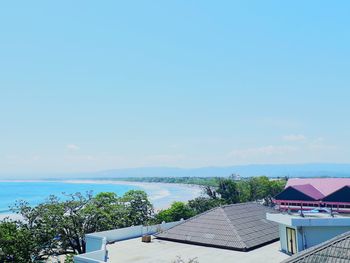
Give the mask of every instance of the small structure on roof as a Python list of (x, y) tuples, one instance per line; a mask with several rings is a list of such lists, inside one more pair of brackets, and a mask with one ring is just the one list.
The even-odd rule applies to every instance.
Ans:
[(191, 218), (176, 226), (164, 232), (155, 235), (157, 238), (172, 241), (220, 248), (244, 251), (247, 251), (273, 242), (279, 239), (278, 225), (274, 222), (266, 220), (266, 212), (275, 212), (271, 208), (255, 203), (242, 203), (218, 207)]
[(345, 232), (350, 231), (350, 217), (345, 214), (336, 214), (332, 215), (326, 212), (306, 212), (302, 215), (298, 213), (267, 213), (267, 219), (279, 224), (280, 247), (282, 251), (288, 254), (294, 254), (319, 244)]
[(350, 262), (350, 231), (345, 233), (337, 236), (327, 241), (316, 246), (310, 248), (302, 252), (298, 253), (291, 257), (283, 261), (282, 263), (306, 263), (321, 262), (325, 263), (342, 262)]
[(279, 205), (281, 210), (303, 210), (312, 209), (315, 207), (327, 207), (338, 212), (350, 212), (350, 178), (324, 178), (298, 179), (289, 179), (284, 190), (282, 192), (275, 196), (274, 202)]
[(285, 190), (278, 194), (275, 198), (277, 200), (295, 200), (312, 201), (316, 201), (321, 200), (324, 196), (320, 191), (310, 184), (307, 184), (303, 185), (296, 185), (285, 188)]
[[(278, 214), (267, 214), (267, 219), (279, 224), (281, 250), (289, 254), (293, 254), (302, 251), (350, 230), (350, 218), (349, 214), (350, 208), (350, 178), (314, 178), (310, 179), (290, 179), (282, 192), (275, 196), (274, 202), (276, 203), (282, 213)], [(288, 214), (282, 212), (288, 211)]]

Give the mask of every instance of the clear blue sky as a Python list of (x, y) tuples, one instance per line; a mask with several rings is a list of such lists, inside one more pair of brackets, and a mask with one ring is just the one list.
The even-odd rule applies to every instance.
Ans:
[(350, 27), (350, 1), (194, 1), (8, 1), (0, 3), (0, 173), (92, 171), (115, 168), (150, 166), (167, 166), (190, 167), (264, 163), (350, 162), (350, 73)]

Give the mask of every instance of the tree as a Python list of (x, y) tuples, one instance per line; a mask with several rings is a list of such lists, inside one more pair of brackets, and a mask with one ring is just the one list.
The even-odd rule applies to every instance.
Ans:
[(156, 216), (157, 221), (160, 223), (164, 221), (165, 222), (179, 221), (181, 219), (187, 219), (195, 215), (195, 212), (186, 204), (182, 202), (173, 202), (170, 208), (163, 210), (160, 211)]
[(148, 199), (147, 195), (144, 191), (138, 190), (131, 190), (124, 194), (124, 195), (121, 199), (121, 200), (124, 204), (126, 208), (126, 219), (128, 219), (128, 225), (138, 225), (143, 224), (149, 220), (154, 212), (153, 207), (149, 200)]
[(31, 262), (32, 258), (38, 258), (38, 248), (31, 233), (32, 232), (19, 222), (16, 222), (8, 220), (4, 220), (0, 225), (0, 262), (7, 263), (5, 262), (10, 262), (27, 263)]
[(225, 203), (230, 204), (232, 204), (240, 202), (240, 195), (239, 190), (237, 184), (234, 180), (230, 179), (220, 179), (218, 189), (215, 191), (218, 193)]
[(249, 178), (248, 182), (250, 190), (250, 199), (253, 201), (259, 200), (263, 199), (269, 195), (270, 191), (270, 179), (265, 176), (261, 176), (259, 177), (255, 177)]
[(265, 203), (268, 205), (272, 205), (273, 203), (272, 199), (279, 193), (283, 190), (286, 184), (287, 180), (271, 180), (270, 183), (269, 192), (267, 196), (265, 198)]
[(272, 205), (272, 200), (275, 195), (282, 191), (286, 183), (286, 179), (270, 179), (264, 175), (259, 177), (252, 177), (248, 179), (239, 180), (235, 180), (232, 178), (222, 178), (218, 179), (218, 185), (216, 188), (208, 186), (204, 187), (204, 192), (208, 197), (210, 199), (219, 201), (218, 204), (223, 204), (221, 203), (229, 204), (245, 202), (263, 200), (266, 205)]
[[(31, 262), (30, 259), (37, 260), (44, 259), (52, 255), (63, 254), (80, 254), (86, 251), (85, 235), (89, 233), (108, 230), (146, 223), (153, 215), (153, 207), (149, 201), (146, 193), (142, 191), (130, 191), (119, 197), (113, 193), (101, 193), (93, 197), (91, 193), (66, 195), (63, 201), (53, 195), (45, 202), (34, 207), (23, 201), (16, 203), (14, 210), (21, 214), (25, 220), (21, 222), (0, 223), (0, 226), (5, 229), (14, 228), (15, 234), (22, 235), (27, 234), (30, 238), (22, 238), (23, 246), (22, 250), (27, 261), (15, 261), (18, 262)], [(5, 247), (5, 255), (19, 255), (10, 241)], [(0, 240), (8, 240), (5, 230), (0, 235)], [(25, 252), (30, 250), (30, 254)]]
[(222, 202), (220, 199), (213, 199), (205, 197), (198, 197), (192, 200), (189, 200), (188, 205), (194, 212), (195, 214), (199, 214), (218, 206), (220, 206)]

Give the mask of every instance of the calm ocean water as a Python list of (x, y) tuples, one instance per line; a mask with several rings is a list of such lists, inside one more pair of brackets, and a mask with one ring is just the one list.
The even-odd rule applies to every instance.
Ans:
[(140, 187), (128, 185), (106, 184), (95, 184), (85, 183), (81, 184), (75, 183), (53, 182), (0, 182), (0, 213), (9, 212), (9, 206), (12, 206), (16, 200), (24, 200), (28, 201), (32, 205), (36, 205), (43, 201), (51, 195), (56, 195), (63, 199), (64, 199), (64, 195), (61, 193), (71, 194), (79, 192), (84, 193), (88, 191), (93, 191), (93, 195), (102, 192), (115, 192), (120, 196), (129, 190), (135, 189), (141, 189)]
[(154, 204), (155, 208), (163, 208), (168, 207), (173, 201), (186, 201), (194, 198), (200, 195), (200, 191), (199, 188), (192, 188), (188, 186), (183, 186), (171, 184), (159, 184), (155, 183), (131, 185), (103, 182), (95, 183), (90, 183), (86, 182), (82, 183), (54, 182), (46, 181), (42, 181), (38, 182), (0, 182), (0, 213), (10, 213), (10, 207), (14, 205), (16, 200), (25, 200), (31, 205), (36, 205), (46, 200), (51, 195), (55, 195), (59, 197), (63, 200), (65, 197), (63, 193), (67, 194), (71, 194), (79, 192), (84, 193), (88, 191), (92, 191), (94, 195), (101, 192), (114, 192), (119, 196), (132, 189), (146, 191), (149, 197), (150, 201)]

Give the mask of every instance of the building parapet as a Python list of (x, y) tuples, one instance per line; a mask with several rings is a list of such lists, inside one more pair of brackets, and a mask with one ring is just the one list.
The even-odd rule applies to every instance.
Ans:
[(172, 222), (148, 226), (141, 225), (107, 231), (105, 231), (88, 234), (85, 236), (86, 242), (86, 253), (74, 257), (74, 263), (96, 263), (107, 262), (108, 258), (108, 251), (105, 245), (112, 243), (124, 240), (140, 237), (144, 235), (152, 235), (169, 229), (183, 222), (183, 220)]
[(298, 227), (301, 226), (350, 226), (350, 217), (343, 216), (337, 215), (333, 217), (329, 216), (320, 215), (300, 217), (302, 216), (295, 214), (267, 213), (266, 218), (271, 221), (286, 225)]

